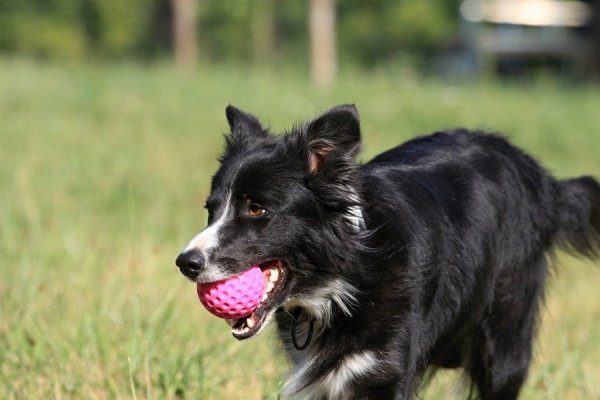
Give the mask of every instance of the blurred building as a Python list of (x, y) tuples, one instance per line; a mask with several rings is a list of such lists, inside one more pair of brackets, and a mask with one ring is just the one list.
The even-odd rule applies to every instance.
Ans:
[(562, 0), (465, 0), (460, 7), (462, 23), (461, 33), (465, 50), (470, 57), (472, 70), (486, 74), (499, 73), (503, 75), (519, 74), (524, 72), (543, 68), (555, 70), (561, 74), (585, 77), (598, 73), (600, 62), (600, 37), (599, 8), (596, 1)]

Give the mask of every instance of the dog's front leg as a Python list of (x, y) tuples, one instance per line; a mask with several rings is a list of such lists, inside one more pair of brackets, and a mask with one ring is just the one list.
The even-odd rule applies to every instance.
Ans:
[(413, 385), (400, 375), (392, 377), (391, 376), (387, 382), (382, 382), (379, 378), (375, 377), (369, 382), (365, 382), (364, 386), (356, 388), (355, 393), (347, 399), (374, 400), (388, 400), (392, 399), (397, 400), (408, 400), (413, 399), (414, 393)]
[[(416, 365), (416, 357), (408, 351), (401, 353), (396, 350), (384, 350), (377, 353), (377, 362), (369, 373), (357, 378), (352, 386), (353, 390), (353, 395), (347, 398), (355, 399), (374, 400), (408, 400), (413, 399), (418, 388), (420, 374)], [(411, 349), (407, 344), (400, 346), (400, 348)]]

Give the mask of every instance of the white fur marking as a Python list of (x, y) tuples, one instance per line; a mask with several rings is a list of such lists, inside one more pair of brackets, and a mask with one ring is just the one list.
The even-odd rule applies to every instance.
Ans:
[(333, 302), (347, 315), (351, 316), (352, 312), (351, 309), (356, 305), (357, 301), (356, 297), (358, 290), (352, 285), (341, 279), (335, 279), (328, 282), (323, 286), (310, 293), (308, 293), (304, 296), (292, 299), (284, 306), (287, 308), (301, 307), (305, 309), (311, 314), (325, 327), (331, 325)]
[(307, 360), (303, 366), (294, 370), (285, 383), (283, 389), (283, 393), (285, 397), (290, 397), (296, 399), (311, 399), (312, 394), (310, 390), (308, 390), (312, 388), (314, 390), (313, 386), (306, 388), (302, 391), (304, 376), (309, 369), (311, 365), (311, 360)]
[[(337, 367), (312, 385), (296, 393), (293, 398), (304, 399), (320, 399), (326, 396), (330, 399), (350, 399), (348, 391), (348, 385), (354, 378), (365, 375), (371, 372), (376, 368), (377, 362), (377, 357), (371, 350), (358, 353), (354, 353), (346, 356)], [(286, 393), (293, 393), (294, 385), (289, 385), (286, 383), (285, 389)], [(306, 366), (298, 372), (305, 372)], [(296, 385), (302, 381), (295, 381)]]
[(347, 384), (356, 377), (366, 374), (373, 369), (377, 362), (375, 355), (370, 351), (365, 351), (361, 353), (356, 353), (345, 357), (340, 366), (323, 378), (321, 385), (323, 389), (331, 399), (340, 399), (346, 397)]
[[(351, 316), (353, 307), (357, 304), (356, 296), (359, 292), (356, 288), (347, 282), (341, 279), (335, 279), (328, 282), (323, 286), (310, 293), (298, 298), (292, 299), (285, 303), (285, 308), (290, 309), (296, 307), (302, 307), (309, 313), (314, 316), (317, 321), (318, 326), (315, 339), (317, 339), (327, 327), (331, 325), (334, 302), (346, 315)], [(312, 385), (310, 391), (302, 390), (304, 383), (306, 373), (309, 371), (314, 353), (314, 347), (318, 340), (313, 340), (313, 343), (303, 352), (297, 356), (296, 365), (289, 377), (284, 387), (284, 393), (291, 395), (297, 392), (300, 399), (320, 399), (324, 390), (318, 386)], [(313, 394), (312, 390), (319, 390)]]
[(349, 197), (352, 202), (358, 204), (349, 208), (347, 214), (347, 219), (350, 224), (356, 233), (363, 231), (365, 228), (365, 224), (361, 206), (360, 205), (360, 198), (356, 192), (352, 191), (349, 196)]
[(225, 208), (218, 220), (214, 222), (199, 233), (189, 242), (182, 252), (188, 251), (192, 249), (197, 249), (201, 251), (206, 263), (205, 268), (207, 272), (203, 274), (205, 279), (213, 281), (225, 279), (228, 275), (217, 266), (212, 266), (208, 265), (209, 255), (210, 250), (219, 246), (219, 232), (223, 226), (227, 221), (227, 217), (230, 210), (230, 205), (232, 198), (231, 189), (229, 194), (228, 194)]
[(348, 217), (349, 221), (356, 232), (360, 232), (365, 229), (365, 225), (361, 206), (354, 206), (349, 209), (348, 213)]
[(227, 221), (227, 215), (229, 214), (231, 199), (231, 193), (228, 194), (225, 209), (217, 221), (207, 227), (191, 240), (183, 251), (187, 251), (196, 248), (202, 251), (205, 259), (209, 250), (218, 246), (219, 244), (219, 232), (222, 227)]

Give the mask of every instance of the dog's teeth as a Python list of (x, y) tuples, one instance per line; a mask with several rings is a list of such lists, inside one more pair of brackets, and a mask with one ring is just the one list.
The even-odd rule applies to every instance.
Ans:
[(276, 268), (275, 268), (270, 271), (269, 281), (274, 282), (276, 282), (279, 276), (279, 270)]
[(264, 293), (261, 299), (261, 303), (262, 302), (266, 301), (268, 297), (267, 293)]
[(253, 328), (255, 324), (254, 320), (250, 317), (248, 318), (247, 318), (245, 322), (248, 328)]

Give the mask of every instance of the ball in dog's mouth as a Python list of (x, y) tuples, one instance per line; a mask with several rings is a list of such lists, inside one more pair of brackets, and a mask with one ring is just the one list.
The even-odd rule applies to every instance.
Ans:
[(287, 273), (282, 260), (271, 260), (250, 268), (243, 273), (223, 281), (208, 283), (199, 283), (197, 287), (199, 298), (207, 310), (220, 318), (224, 318), (231, 327), (231, 332), (236, 339), (241, 340), (249, 338), (258, 333), (270, 312), (278, 305), (277, 296), (284, 284)]
[(262, 270), (257, 266), (253, 266), (243, 272), (225, 280), (207, 283), (199, 283), (197, 286), (197, 292), (200, 300), (207, 310), (213, 314), (221, 318), (235, 319), (250, 315), (258, 306), (265, 291), (266, 285)]

